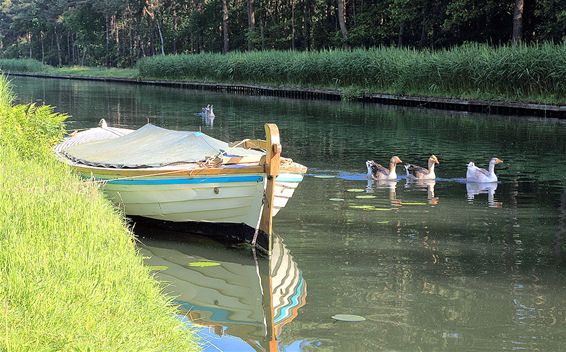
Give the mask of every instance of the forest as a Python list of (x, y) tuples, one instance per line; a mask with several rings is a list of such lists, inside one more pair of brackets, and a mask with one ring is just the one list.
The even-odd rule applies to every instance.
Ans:
[(423, 49), (442, 49), (472, 42), (484, 43), (496, 46), (518, 42), (545, 42), (562, 43), (566, 34), (566, 0), (304, 0), (39, 0), (3, 0), (0, 9), (0, 56), (6, 58), (31, 58), (53, 66), (76, 65), (87, 66), (132, 67), (140, 58), (161, 54), (219, 53), (266, 50), (284, 50), (307, 51), (383, 47), (401, 47)]

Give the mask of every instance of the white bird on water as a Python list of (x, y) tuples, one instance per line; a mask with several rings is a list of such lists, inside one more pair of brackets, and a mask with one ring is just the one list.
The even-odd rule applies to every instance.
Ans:
[(497, 176), (495, 173), (495, 165), (503, 162), (504, 161), (495, 157), (489, 160), (488, 170), (475, 166), (474, 162), (469, 162), (467, 166), (466, 182), (481, 183), (497, 182), (498, 180)]

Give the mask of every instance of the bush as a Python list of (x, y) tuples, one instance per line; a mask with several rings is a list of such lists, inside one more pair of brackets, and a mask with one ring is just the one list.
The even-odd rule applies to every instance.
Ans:
[(39, 61), (32, 59), (0, 59), (0, 71), (15, 72), (42, 72), (48, 70), (49, 66), (44, 64)]

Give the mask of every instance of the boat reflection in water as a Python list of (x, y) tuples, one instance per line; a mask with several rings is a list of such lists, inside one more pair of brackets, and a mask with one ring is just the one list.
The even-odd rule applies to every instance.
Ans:
[(146, 264), (156, 269), (156, 277), (165, 283), (166, 292), (176, 298), (175, 301), (181, 308), (178, 318), (190, 326), (203, 341), (203, 351), (277, 351), (302, 350), (301, 345), (308, 345), (308, 341), (290, 341), (286, 346), (284, 341), (280, 341), (281, 329), (298, 315), (299, 308), (306, 304), (307, 288), (306, 283), (292, 256), (279, 237), (274, 236), (272, 256), (268, 258), (258, 256), (246, 250), (224, 248), (219, 244), (207, 239), (195, 237), (194, 241), (181, 243), (169, 240), (141, 239), (141, 250), (146, 259)]

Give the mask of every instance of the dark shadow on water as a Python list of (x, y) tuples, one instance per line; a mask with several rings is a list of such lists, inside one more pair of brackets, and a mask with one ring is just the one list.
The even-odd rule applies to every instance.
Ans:
[[(129, 217), (134, 234), (139, 237), (146, 237), (158, 239), (167, 239), (181, 241), (187, 240), (193, 237), (199, 237), (204, 236), (224, 244), (230, 247), (238, 245), (243, 246), (247, 243), (250, 244), (254, 236), (254, 230), (248, 226), (243, 224), (221, 223), (191, 222), (174, 222), (157, 220), (141, 217)], [(257, 237), (257, 244), (262, 248), (268, 248), (267, 237), (261, 235)]]

